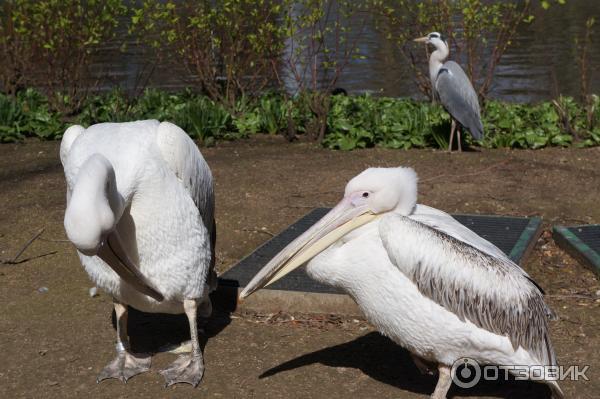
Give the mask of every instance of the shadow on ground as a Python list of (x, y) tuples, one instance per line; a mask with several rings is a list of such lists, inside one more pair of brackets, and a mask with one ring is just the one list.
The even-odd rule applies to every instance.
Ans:
[[(177, 345), (190, 340), (190, 333), (188, 320), (185, 314), (145, 313), (129, 307), (128, 318), (128, 331), (132, 352), (153, 354), (162, 351), (167, 347)], [(208, 318), (197, 317), (200, 346), (203, 351), (208, 340), (221, 332), (231, 322), (230, 313), (219, 309), (214, 309), (212, 315)], [(116, 316), (113, 309), (111, 317), (113, 326), (116, 335)]]
[[(422, 394), (430, 394), (434, 391), (438, 376), (421, 375), (412, 360), (408, 351), (404, 350), (387, 338), (374, 331), (355, 340), (309, 353), (283, 363), (264, 372), (259, 378), (267, 378), (279, 373), (318, 363), (331, 367), (357, 368), (369, 377), (404, 390)], [(486, 396), (509, 398), (550, 398), (550, 391), (545, 385), (528, 381), (511, 381), (481, 382), (471, 389), (461, 389), (454, 384), (447, 397)]]

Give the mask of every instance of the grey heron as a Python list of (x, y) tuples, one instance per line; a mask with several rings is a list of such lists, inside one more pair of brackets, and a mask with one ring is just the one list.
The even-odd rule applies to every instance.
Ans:
[[(544, 301), (542, 291), (526, 272), (513, 262), (498, 248), (473, 232), (442, 211), (417, 203), (417, 175), (411, 168), (369, 168), (348, 182), (343, 199), (326, 215), (312, 227), (287, 246), (261, 269), (240, 294), (241, 300), (307, 262), (307, 272), (314, 279), (343, 289), (354, 299), (367, 318), (377, 329), (410, 352), (419, 368), (426, 363), (436, 363), (439, 377), (432, 399), (444, 398), (452, 383), (451, 366), (465, 357), (484, 365), (556, 366), (556, 360), (549, 333), (548, 320), (552, 314)], [(555, 379), (549, 378), (545, 381), (556, 398), (562, 398), (562, 392)]]
[(449, 57), (449, 48), (444, 36), (437, 32), (433, 32), (424, 37), (413, 39), (417, 42), (432, 44), (435, 48), (429, 59), (429, 72), (434, 98), (439, 101), (451, 116), (452, 120), (449, 147), (450, 152), (456, 130), (459, 152), (461, 149), (461, 140), (460, 133), (461, 127), (465, 127), (476, 140), (482, 140), (484, 132), (480, 114), (480, 108), (478, 98), (471, 82), (459, 64), (451, 60), (444, 62)]
[(150, 370), (151, 357), (131, 352), (127, 330), (128, 305), (143, 312), (186, 313), (189, 323), (193, 351), (188, 355), (182, 355), (169, 367), (161, 371), (168, 385), (183, 382), (198, 386), (204, 372), (204, 363), (198, 339), (197, 314), (208, 316), (211, 310), (209, 292), (215, 288), (214, 249), (216, 236), (214, 220), (214, 200), (212, 174), (196, 145), (182, 129), (170, 123), (151, 120), (123, 123), (103, 123), (89, 127), (73, 126), (66, 130), (61, 143), (60, 154), (67, 184), (67, 206), (63, 223), (68, 237), (76, 247), (81, 263), (93, 282), (112, 296), (117, 323), (117, 357), (98, 374), (97, 381), (113, 378), (126, 382), (132, 376)]

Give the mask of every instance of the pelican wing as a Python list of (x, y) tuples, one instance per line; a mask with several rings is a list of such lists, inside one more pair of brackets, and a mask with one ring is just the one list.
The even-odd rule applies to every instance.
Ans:
[(435, 89), (442, 104), (446, 109), (458, 122), (469, 130), (475, 139), (479, 140), (483, 138), (483, 127), (480, 114), (480, 108), (477, 95), (469, 79), (461, 67), (455, 61), (446, 61), (439, 71), (435, 83)]
[(69, 201), (71, 193), (71, 187), (73, 186), (77, 171), (73, 168), (68, 166), (68, 159), (71, 148), (76, 139), (86, 130), (81, 126), (77, 125), (73, 125), (66, 130), (62, 137), (60, 148), (60, 157), (63, 167), (67, 184), (67, 202)]
[(510, 261), (506, 254), (492, 243), (486, 240), (459, 222), (450, 215), (442, 211), (422, 204), (417, 204), (414, 212), (409, 217), (428, 226), (445, 233), (463, 242), (472, 246), (489, 255), (502, 260)]
[(214, 194), (212, 174), (208, 165), (202, 156), (196, 145), (190, 137), (180, 127), (168, 122), (164, 122), (159, 125), (157, 135), (157, 143), (163, 158), (174, 173), (177, 178), (184, 186), (198, 208), (202, 217), (204, 224), (209, 231), (212, 229), (214, 217)]
[(216, 231), (214, 216), (214, 191), (212, 174), (210, 169), (196, 145), (183, 129), (169, 122), (162, 122), (159, 126), (157, 132), (157, 144), (163, 158), (178, 179), (183, 185), (196, 205), (202, 218), (204, 224), (210, 234), (212, 255), (209, 277), (209, 284), (213, 289), (216, 282), (216, 276), (214, 272)]
[(543, 364), (556, 364), (548, 333), (548, 319), (551, 312), (543, 300), (543, 294), (526, 272), (505, 257), (494, 256), (448, 233), (411, 218), (400, 215), (391, 215), (383, 218), (379, 228), (382, 241), (392, 263), (417, 286), (420, 292), (464, 321), (468, 321), (481, 328), (509, 338), (515, 350), (520, 346), (534, 355)]

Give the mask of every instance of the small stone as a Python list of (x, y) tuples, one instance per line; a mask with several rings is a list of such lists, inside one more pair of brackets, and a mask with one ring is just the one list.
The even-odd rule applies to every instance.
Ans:
[(39, 350), (38, 353), (40, 356), (45, 356), (47, 352), (47, 350)]
[(595, 293), (596, 296), (599, 297), (600, 297), (600, 290), (597, 290)]
[(37, 290), (38, 293), (42, 293), (43, 294), (48, 292), (49, 290), (48, 288), (43, 286), (44, 287), (39, 287)]
[(90, 297), (94, 298), (95, 297), (99, 295), (98, 292), (98, 290), (96, 286), (89, 288), (89, 293)]

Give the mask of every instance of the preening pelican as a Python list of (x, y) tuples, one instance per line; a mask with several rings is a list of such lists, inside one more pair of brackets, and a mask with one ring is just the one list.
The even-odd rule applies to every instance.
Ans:
[(429, 57), (429, 70), (434, 98), (441, 103), (451, 116), (452, 121), (449, 145), (449, 151), (451, 151), (455, 131), (457, 131), (457, 137), (459, 152), (461, 149), (461, 142), (460, 133), (461, 127), (467, 128), (476, 140), (482, 140), (484, 132), (480, 114), (480, 108), (477, 95), (472, 84), (460, 65), (453, 61), (445, 61), (449, 55), (449, 48), (444, 36), (437, 32), (433, 32), (426, 36), (413, 41), (431, 44), (436, 48)]
[[(354, 299), (369, 321), (381, 332), (411, 352), (416, 364), (435, 363), (439, 372), (439, 379), (432, 398), (444, 398), (451, 385), (451, 364), (462, 358), (470, 358), (481, 364), (510, 365), (557, 365), (548, 330), (548, 319), (552, 313), (544, 302), (541, 290), (526, 273), (496, 247), (473, 232), (442, 211), (417, 203), (417, 175), (411, 168), (369, 168), (354, 178), (346, 186), (344, 197), (327, 215), (276, 255), (251, 281), (240, 295), (240, 299), (275, 281), (307, 261), (307, 272), (313, 279), (342, 288)], [(547, 381), (555, 397), (562, 398), (562, 393), (556, 381)]]
[(199, 345), (196, 320), (197, 312), (204, 316), (210, 315), (211, 306), (208, 294), (216, 285), (214, 266), (214, 249), (216, 234), (214, 219), (214, 200), (212, 174), (197, 147), (182, 129), (170, 123), (149, 120), (126, 123), (103, 123), (89, 127), (73, 126), (66, 130), (61, 143), (60, 154), (67, 183), (67, 206), (64, 223), (68, 238), (75, 246), (83, 266), (93, 282), (113, 297), (117, 321), (117, 357), (99, 373), (98, 382), (112, 377), (127, 382), (131, 376), (150, 370), (150, 357), (130, 352), (127, 330), (127, 305), (145, 312), (185, 313), (189, 321), (193, 349), (189, 356), (183, 355), (160, 373), (165, 377), (167, 386), (181, 381), (197, 386), (202, 378), (205, 366)]

